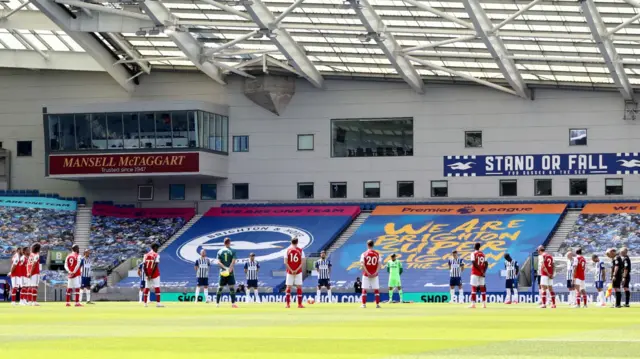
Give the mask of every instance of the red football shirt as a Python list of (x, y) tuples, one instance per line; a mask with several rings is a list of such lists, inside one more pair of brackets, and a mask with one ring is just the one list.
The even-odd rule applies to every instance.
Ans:
[(485, 256), (483, 252), (478, 250), (478, 251), (473, 252), (471, 255), (471, 262), (476, 265), (472, 265), (471, 272), (472, 275), (480, 276), (484, 276), (485, 275), (486, 267), (486, 260)]
[(27, 273), (31, 275), (31, 276), (40, 274), (40, 258), (39, 254), (31, 254), (29, 257), (27, 265)]
[(19, 277), (26, 277), (27, 273), (27, 258), (25, 255), (21, 255), (19, 259), (17, 272)]
[(553, 257), (549, 254), (544, 252), (543, 257), (543, 268), (544, 268), (541, 272), (541, 276), (548, 276), (552, 277), (554, 272), (554, 261)]
[(74, 252), (70, 253), (65, 260), (65, 269), (67, 270), (69, 279), (72, 279), (77, 277), (80, 276), (80, 269), (79, 254)]
[[(377, 276), (380, 266), (380, 256), (378, 252), (372, 249), (369, 249), (362, 254), (360, 262), (366, 270), (366, 271), (363, 271), (363, 275), (368, 276), (373, 277)], [(370, 274), (367, 275), (367, 271)]]
[(303, 250), (299, 247), (295, 247), (291, 246), (287, 249), (286, 258), (286, 262), (288, 266), (291, 270), (287, 269), (287, 274), (299, 274), (302, 266), (302, 260), (305, 256)]
[(586, 267), (586, 259), (581, 255), (577, 256), (575, 263), (577, 263), (576, 264), (574, 272), (574, 277), (577, 279), (585, 281)]
[(12, 268), (12, 270), (10, 274), (11, 277), (20, 277), (19, 270), (20, 255), (16, 254), (14, 254), (11, 260), (13, 270)]
[(145, 254), (143, 259), (144, 265), (145, 274), (148, 279), (154, 279), (160, 277), (159, 262), (159, 254), (151, 250), (146, 254)]

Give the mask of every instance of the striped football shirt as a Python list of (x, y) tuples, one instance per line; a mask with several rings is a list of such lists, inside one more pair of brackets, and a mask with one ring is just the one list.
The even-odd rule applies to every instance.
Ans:
[(258, 272), (260, 268), (260, 265), (258, 261), (249, 261), (245, 263), (244, 268), (247, 272), (246, 273), (246, 279), (249, 280), (258, 280)]
[(318, 273), (318, 279), (330, 279), (330, 270), (332, 266), (331, 261), (328, 259), (320, 259), (315, 263), (315, 267)]
[(594, 264), (594, 280), (597, 281), (605, 281), (604, 275), (604, 271), (603, 271), (605, 267), (604, 263), (602, 261), (598, 261), (598, 262)]
[(507, 261), (505, 261), (506, 279), (510, 280), (517, 279), (518, 275), (518, 269), (519, 267), (517, 261), (513, 260), (511, 262)]
[(80, 266), (81, 264), (81, 277), (91, 278), (93, 274), (92, 271), (92, 262), (91, 258), (83, 257), (82, 256)]
[(146, 281), (146, 277), (144, 269), (144, 262), (143, 262), (138, 265), (138, 269), (140, 273), (140, 282), (144, 282)]
[(447, 261), (450, 267), (449, 273), (450, 271), (450, 277), (453, 278), (460, 278), (462, 273), (462, 270), (464, 266), (464, 263), (462, 258), (451, 258)]
[(573, 280), (574, 261), (575, 260), (567, 260), (567, 280)]
[(210, 259), (205, 257), (205, 258), (199, 257), (195, 262), (195, 267), (197, 267), (197, 278), (209, 278), (209, 270), (211, 265), (211, 261)]

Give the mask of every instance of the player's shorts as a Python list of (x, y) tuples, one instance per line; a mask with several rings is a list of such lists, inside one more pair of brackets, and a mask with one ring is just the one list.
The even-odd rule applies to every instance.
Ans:
[(13, 277), (12, 275), (11, 280), (11, 284), (12, 288), (18, 288), (22, 287), (22, 278), (24, 277)]
[(81, 284), (81, 279), (80, 277), (77, 277), (73, 278), (68, 278), (67, 288), (74, 289), (79, 289)]
[(247, 284), (246, 287), (249, 288), (258, 288), (258, 280), (247, 280)]
[(81, 277), (81, 288), (90, 288), (91, 286), (91, 277)]
[(286, 275), (286, 279), (285, 284), (288, 286), (301, 286), (302, 284), (302, 273), (295, 274), (295, 275), (287, 273)]
[(325, 287), (329, 289), (331, 285), (330, 284), (330, 280), (328, 279), (318, 279), (318, 288)]
[(621, 288), (622, 282), (622, 277), (614, 277), (612, 281), (612, 288)]
[(580, 289), (584, 289), (586, 288), (585, 283), (585, 281), (581, 279), (575, 279), (574, 282), (574, 286), (576, 287), (580, 287)]
[(505, 285), (506, 289), (517, 289), (518, 287), (518, 283), (517, 279), (506, 279)]
[(471, 275), (470, 282), (470, 284), (472, 287), (483, 286), (485, 285), (485, 277), (483, 277), (475, 275)]
[(392, 278), (390, 277), (388, 281), (388, 287), (391, 288), (401, 287), (402, 286), (400, 278)]
[(160, 286), (160, 277), (157, 277), (152, 279), (148, 278), (147, 279), (145, 284), (146, 284), (145, 288), (159, 288)]
[(567, 280), (566, 285), (568, 289), (572, 289), (574, 286), (573, 280)]
[(142, 289), (146, 288), (146, 281), (140, 281), (140, 289)]
[(362, 286), (363, 290), (371, 289), (376, 290), (380, 289), (379, 280), (379, 276), (373, 277), (372, 278), (365, 276), (363, 276), (362, 281)]
[(230, 275), (226, 277), (222, 276), (219, 277), (219, 282), (218, 284), (220, 288), (227, 286), (233, 286), (237, 283), (236, 282), (234, 274), (230, 274)]
[(201, 286), (208, 287), (209, 283), (209, 278), (197, 278), (197, 286)]
[(629, 288), (630, 283), (631, 279), (630, 275), (629, 275), (625, 277), (624, 277), (622, 281), (622, 287), (625, 288)]
[(28, 278), (30, 287), (38, 287), (40, 280), (40, 276), (39, 274), (35, 274)]
[(603, 289), (604, 287), (604, 281), (595, 281), (595, 288), (598, 289)]
[(450, 277), (450, 282), (449, 284), (451, 287), (460, 286), (462, 285), (462, 282), (461, 277)]
[(548, 277), (549, 276), (541, 276), (540, 281), (540, 285), (545, 286), (553, 286), (553, 279)]

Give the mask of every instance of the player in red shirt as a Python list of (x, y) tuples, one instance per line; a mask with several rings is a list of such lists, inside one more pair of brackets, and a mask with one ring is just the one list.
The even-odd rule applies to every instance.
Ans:
[(286, 308), (290, 308), (291, 294), (291, 287), (296, 285), (297, 291), (298, 308), (305, 308), (302, 304), (302, 272), (303, 268), (302, 265), (305, 255), (302, 249), (298, 247), (298, 239), (295, 237), (291, 239), (291, 245), (288, 249), (284, 258), (284, 263), (287, 271), (286, 278)]
[(576, 308), (580, 308), (581, 296), (583, 301), (585, 309), (587, 306), (587, 298), (585, 281), (586, 269), (587, 264), (585, 259), (582, 254), (582, 249), (576, 249), (576, 257), (574, 261), (573, 276), (573, 282), (576, 293)]
[(477, 291), (480, 291), (482, 295), (483, 308), (486, 308), (486, 292), (485, 277), (488, 266), (484, 253), (480, 251), (481, 243), (474, 243), (474, 251), (471, 255), (470, 258), (472, 265), (470, 282), (471, 286), (471, 304), (468, 308), (476, 308)]
[(157, 242), (151, 245), (151, 250), (143, 256), (143, 261), (146, 280), (146, 284), (144, 292), (144, 302), (145, 308), (148, 304), (149, 296), (151, 288), (154, 288), (155, 295), (156, 297), (157, 307), (164, 307), (161, 303), (160, 286), (160, 276), (159, 263), (160, 257), (158, 251), (160, 246)]
[(65, 269), (68, 274), (68, 281), (66, 295), (66, 306), (69, 307), (71, 306), (70, 302), (72, 294), (75, 294), (75, 307), (82, 307), (83, 305), (79, 302), (80, 296), (79, 292), (80, 288), (81, 270), (79, 254), (79, 247), (77, 244), (72, 246), (72, 252), (66, 257), (65, 262)]
[(363, 269), (362, 290), (362, 308), (366, 308), (367, 294), (367, 289), (370, 288), (374, 290), (375, 298), (376, 308), (380, 308), (379, 276), (378, 273), (383, 266), (379, 253), (373, 249), (374, 245), (374, 240), (368, 240), (367, 245), (368, 250), (361, 254), (360, 262)]
[(30, 298), (31, 305), (36, 306), (40, 306), (37, 302), (38, 287), (39, 283), (40, 275), (40, 253), (41, 245), (38, 243), (34, 243), (31, 248), (31, 253), (28, 259), (27, 264), (27, 277), (29, 282), (28, 287)]
[(555, 268), (553, 256), (546, 252), (544, 246), (538, 246), (538, 252), (539, 256), (542, 256), (542, 267), (540, 272), (541, 276), (540, 282), (542, 303), (539, 308), (546, 308), (547, 296), (547, 290), (550, 296), (551, 302), (551, 308), (556, 308), (556, 304), (555, 293), (553, 289), (553, 280), (555, 272)]
[(30, 253), (30, 247), (22, 247), (22, 254), (19, 261), (21, 281), (20, 297), (21, 301), (21, 305), (29, 305), (30, 299), (31, 299), (29, 290), (28, 285), (29, 287), (29, 279), (27, 276), (27, 268), (28, 260)]
[(22, 248), (18, 247), (15, 249), (15, 253), (12, 257), (11, 262), (11, 267), (9, 276), (11, 277), (11, 301), (12, 305), (16, 306), (16, 296), (19, 288), (21, 287), (22, 279), (20, 276), (19, 266), (20, 258), (22, 254)]

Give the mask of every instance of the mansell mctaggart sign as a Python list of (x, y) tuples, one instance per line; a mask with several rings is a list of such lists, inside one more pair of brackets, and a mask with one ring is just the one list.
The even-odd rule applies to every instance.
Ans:
[(199, 153), (146, 153), (142, 154), (109, 154), (87, 155), (49, 155), (49, 175), (92, 175), (96, 174), (109, 175), (115, 175), (141, 173), (172, 173), (195, 172), (199, 172)]
[(540, 154), (508, 155), (444, 156), (444, 177), (450, 177), (501, 176), (542, 176), (565, 175), (640, 174), (640, 156), (638, 152), (630, 153), (621, 153), (565, 154)]

